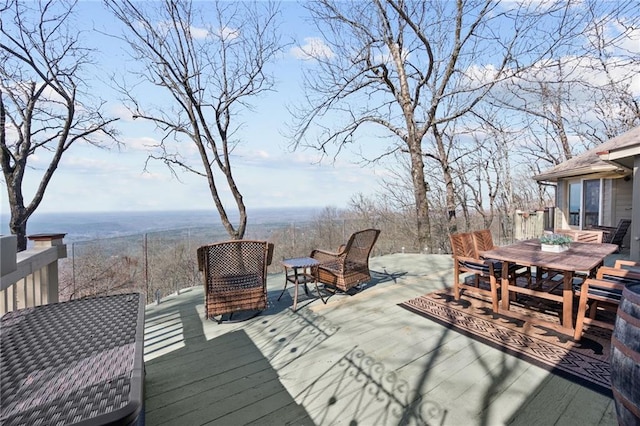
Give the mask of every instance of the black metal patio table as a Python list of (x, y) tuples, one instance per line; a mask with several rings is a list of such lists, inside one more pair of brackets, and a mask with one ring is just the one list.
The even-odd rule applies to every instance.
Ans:
[(144, 297), (137, 293), (125, 294), (75, 300), (22, 309), (5, 314), (0, 321), (0, 363), (2, 371), (0, 382), (0, 425), (132, 424), (144, 422), (143, 410), (144, 366), (143, 357)]

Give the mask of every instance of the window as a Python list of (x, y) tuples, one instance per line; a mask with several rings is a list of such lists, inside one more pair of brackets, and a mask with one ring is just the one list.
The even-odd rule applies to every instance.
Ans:
[(584, 229), (599, 224), (601, 212), (601, 179), (589, 179), (591, 180), (574, 181), (568, 182), (568, 221), (570, 226), (580, 229)]
[(584, 216), (582, 219), (582, 228), (588, 228), (593, 225), (598, 225), (600, 216), (600, 196), (601, 180), (585, 180), (583, 185), (584, 201)]

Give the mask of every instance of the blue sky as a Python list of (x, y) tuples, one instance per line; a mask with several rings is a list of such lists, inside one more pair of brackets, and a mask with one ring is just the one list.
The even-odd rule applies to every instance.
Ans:
[[(355, 193), (372, 194), (378, 187), (380, 177), (384, 170), (361, 166), (350, 161), (348, 152), (341, 155), (334, 164), (331, 159), (318, 163), (320, 155), (312, 150), (292, 152), (285, 134), (290, 117), (285, 106), (297, 102), (301, 92), (301, 68), (310, 64), (300, 58), (294, 45), (303, 45), (318, 36), (303, 18), (306, 11), (294, 2), (283, 2), (283, 39), (295, 42), (273, 66), (277, 82), (275, 92), (264, 95), (254, 101), (254, 112), (245, 112), (241, 118), (244, 125), (239, 135), (242, 142), (236, 151), (234, 173), (248, 208), (295, 206), (323, 207), (327, 206), (344, 207)], [(149, 124), (131, 120), (115, 93), (105, 82), (108, 71), (131, 67), (124, 45), (105, 35), (94, 33), (83, 42), (99, 49), (96, 57), (101, 81), (92, 82), (93, 94), (107, 100), (106, 113), (120, 117), (117, 127), (124, 144), (121, 149), (103, 150), (78, 144), (66, 153), (37, 212), (65, 212), (175, 210), (215, 209), (205, 178), (180, 172), (177, 180), (165, 165), (158, 161), (151, 161), (143, 172), (147, 155), (146, 145), (163, 136)], [(101, 2), (80, 2), (77, 12), (80, 24), (115, 33), (119, 23), (104, 10)], [(30, 201), (35, 187), (34, 170), (30, 170), (25, 179), (25, 200)], [(3, 213), (8, 213), (7, 191), (2, 187), (0, 198)], [(162, 104), (166, 92), (148, 93), (155, 103)], [(37, 159), (33, 158), (32, 166), (38, 168)]]
[[(320, 163), (320, 154), (314, 150), (291, 151), (288, 138), (284, 135), (291, 120), (287, 107), (299, 103), (302, 98), (302, 70), (314, 66), (314, 62), (303, 59), (297, 46), (323, 48), (321, 36), (307, 20), (307, 11), (296, 2), (286, 1), (280, 5), (283, 14), (280, 29), (284, 41), (293, 43), (272, 66), (276, 81), (275, 91), (253, 100), (253, 112), (245, 111), (240, 118), (244, 125), (237, 136), (244, 142), (235, 150), (233, 167), (238, 186), (249, 209), (276, 207), (346, 207), (352, 196), (358, 193), (371, 195), (380, 190), (381, 178), (391, 175), (385, 165), (359, 165), (361, 154), (369, 158), (378, 157), (391, 141), (380, 139), (376, 131), (363, 132), (358, 135), (357, 143), (345, 150), (334, 161), (331, 154)], [(108, 76), (112, 73), (135, 69), (139, 64), (131, 63), (126, 45), (103, 33), (120, 34), (120, 23), (97, 1), (81, 1), (77, 6), (79, 30), (96, 28), (100, 32), (85, 32), (81, 40), (96, 50), (96, 78), (90, 84), (91, 93), (107, 101), (105, 112), (111, 116), (120, 117), (117, 127), (123, 144), (120, 149), (102, 150), (92, 147), (77, 145), (67, 152), (48, 189), (38, 212), (81, 212), (215, 209), (205, 179), (188, 173), (180, 173), (177, 180), (162, 162), (151, 160), (144, 171), (149, 145), (164, 136), (151, 125), (140, 120), (134, 121), (108, 83)], [(29, 176), (38, 176), (38, 168), (46, 166), (33, 157), (24, 184), (25, 200), (30, 201), (37, 182)], [(144, 100), (162, 106), (169, 95), (158, 89), (144, 91)], [(2, 188), (0, 195), (1, 213), (8, 213), (7, 192)], [(629, 52), (638, 52), (640, 36), (636, 35), (628, 47)], [(634, 93), (640, 93), (640, 72), (631, 84)], [(484, 64), (469, 64), (471, 71), (476, 66), (481, 76)], [(586, 62), (577, 69), (589, 69), (589, 58), (581, 58)], [(595, 74), (590, 79), (602, 81), (602, 76)], [(222, 196), (231, 207), (231, 196)]]

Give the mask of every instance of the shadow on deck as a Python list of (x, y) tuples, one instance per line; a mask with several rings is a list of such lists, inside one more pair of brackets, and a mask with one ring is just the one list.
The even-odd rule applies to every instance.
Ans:
[(291, 297), (276, 300), (285, 281), (282, 274), (269, 276), (269, 308), (259, 316), (244, 322), (219, 324), (204, 319), (202, 289), (194, 288), (147, 309), (145, 341), (146, 371), (146, 419), (148, 425), (171, 424), (181, 425), (212, 424), (228, 425), (337, 424), (361, 425), (556, 424), (566, 421), (588, 424), (616, 424), (611, 400), (520, 360), (411, 313), (397, 306), (400, 302), (451, 285), (451, 260), (449, 256), (397, 254), (372, 259), (373, 280), (360, 292), (352, 296), (337, 294), (325, 305), (315, 297), (299, 301), (297, 313), (291, 310)]
[(181, 304), (158, 315), (148, 315), (148, 355), (175, 344), (177, 335), (182, 341), (182, 347), (152, 359), (146, 362), (146, 399), (145, 407), (147, 424), (222, 424), (226, 425), (245, 424), (284, 424), (313, 425), (313, 422), (303, 407), (297, 404), (280, 382), (277, 372), (243, 329), (237, 329), (207, 340), (194, 305)]

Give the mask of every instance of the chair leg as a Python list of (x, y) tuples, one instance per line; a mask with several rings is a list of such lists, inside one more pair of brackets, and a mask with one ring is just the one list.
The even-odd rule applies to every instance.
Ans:
[(595, 319), (596, 317), (598, 306), (598, 301), (594, 300), (589, 304), (589, 318), (591, 319)]
[[(221, 314), (219, 320), (217, 321), (219, 325), (222, 324), (224, 316), (224, 314)], [(230, 321), (233, 314), (232, 312), (229, 316), (228, 320)]]
[(493, 275), (489, 277), (490, 283), (490, 287), (492, 303), (492, 309), (494, 313), (498, 313), (499, 309), (499, 304), (498, 289), (497, 282), (496, 278)]
[(454, 266), (454, 299), (459, 301), (460, 297), (460, 281), (459, 283), (460, 278), (459, 274), (460, 274), (458, 265), (456, 263)]
[(576, 324), (574, 334), (574, 340), (579, 341), (581, 337), (584, 325), (585, 314), (586, 316), (588, 285), (583, 285), (580, 296), (576, 320)]

